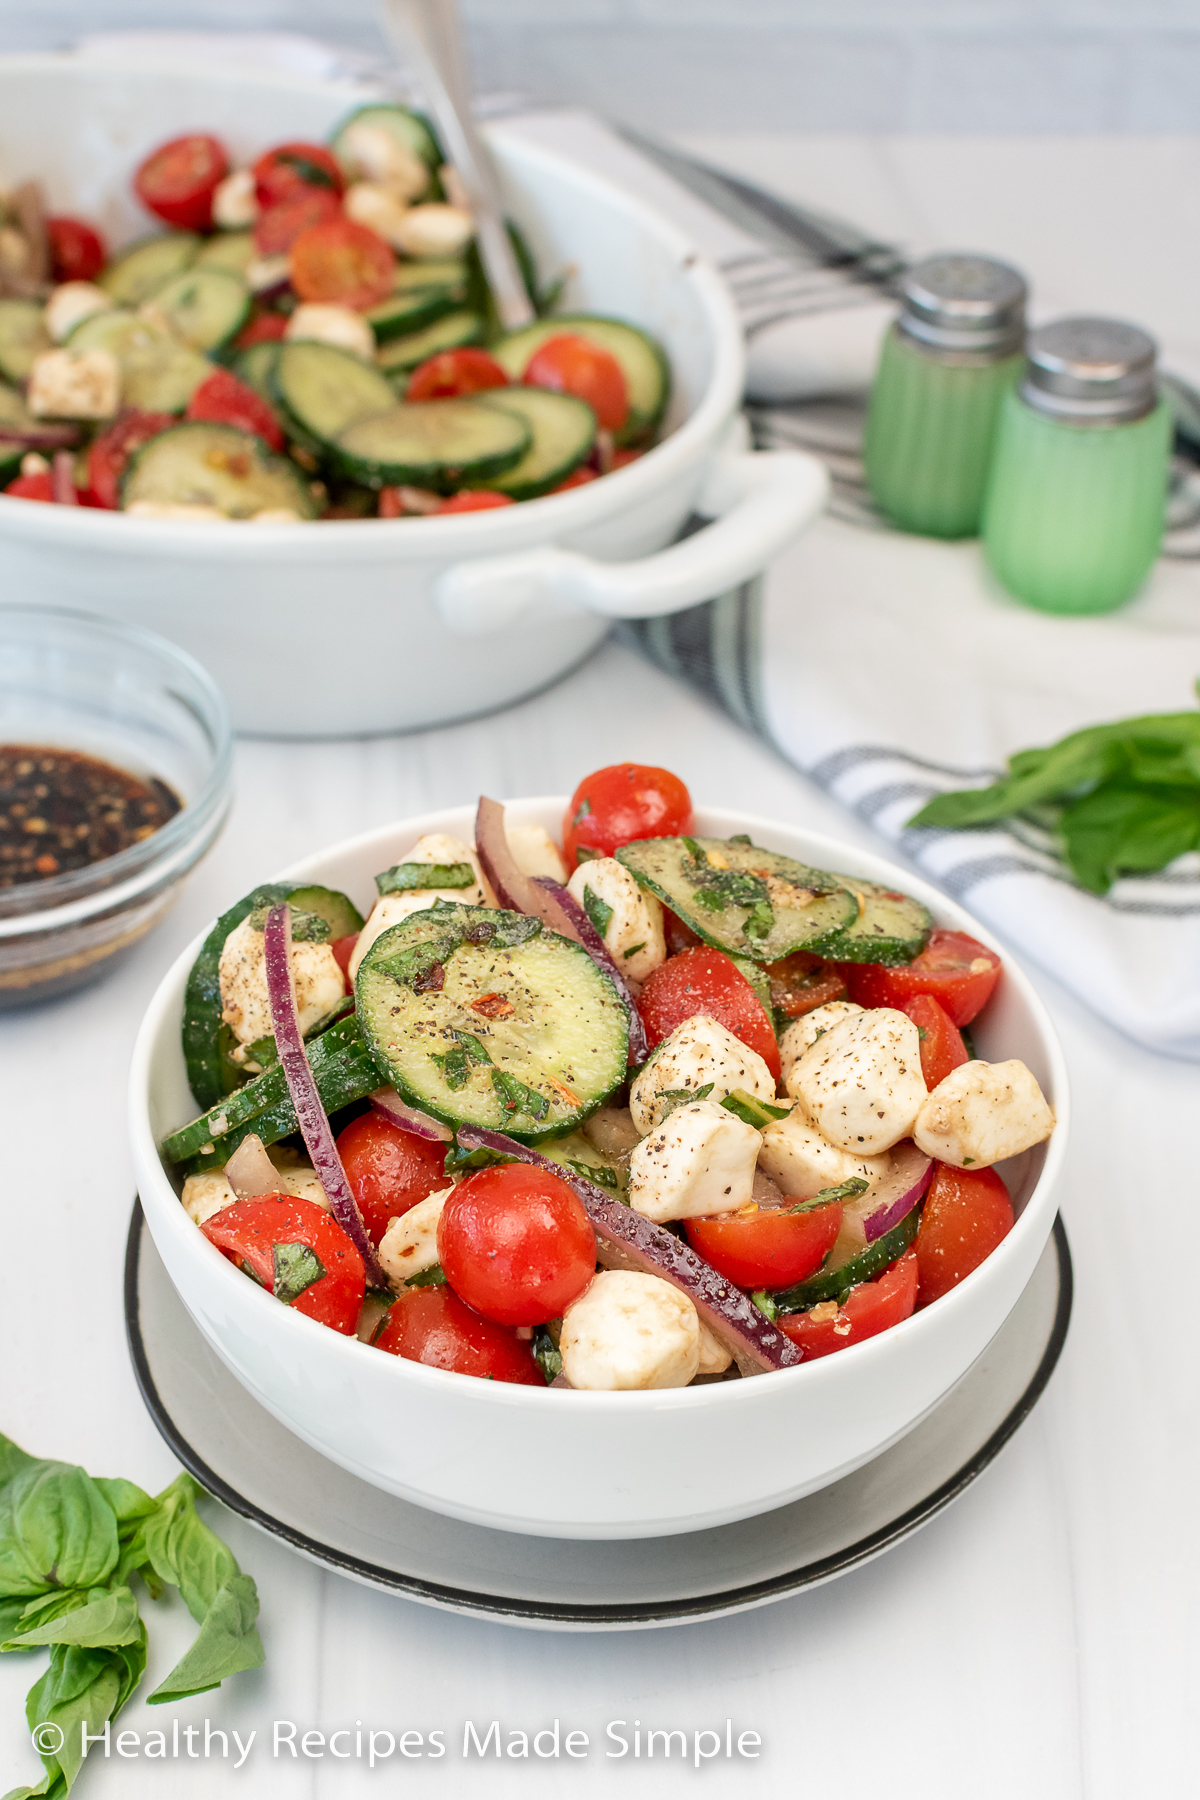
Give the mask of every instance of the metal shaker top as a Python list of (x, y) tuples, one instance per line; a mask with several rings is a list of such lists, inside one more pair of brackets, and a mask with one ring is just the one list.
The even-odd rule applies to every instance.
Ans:
[(933, 255), (910, 267), (901, 279), (902, 309), (897, 322), (899, 331), (927, 348), (952, 353), (965, 353), (996, 360), (1015, 353), (1022, 345), (1027, 287), (1020, 273), (1008, 264), (978, 254), (957, 252)]
[(1158, 399), (1155, 377), (1156, 343), (1138, 327), (1112, 319), (1077, 317), (1057, 321), (1030, 333), (1027, 346), (1028, 361), (1019, 391), (1022, 399), (1040, 412), (1076, 425), (1110, 425), (1135, 421), (1153, 411)]

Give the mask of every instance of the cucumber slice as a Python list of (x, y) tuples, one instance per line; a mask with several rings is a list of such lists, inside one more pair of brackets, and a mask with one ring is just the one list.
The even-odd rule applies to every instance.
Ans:
[(280, 346), (278, 342), (263, 342), (251, 346), (240, 353), (234, 363), (234, 373), (269, 402), (273, 402), (272, 377)]
[(344, 893), (315, 884), (292, 888), (287, 896), (291, 906), (299, 911), (314, 914), (328, 922), (332, 941), (362, 931), (365, 922), (363, 916)]
[(410, 1103), (451, 1125), (468, 1124), (502, 1130), (526, 1144), (570, 1133), (625, 1080), (628, 1050), (627, 1014), (616, 989), (580, 945), (542, 929), (539, 921), (517, 913), (441, 902), (380, 934), (362, 961), (356, 981), (357, 1017), (382, 1075)]
[(21, 298), (0, 298), (0, 375), (13, 382), (23, 382), (29, 378), (36, 357), (55, 347), (45, 327), (43, 306), (39, 302)]
[(271, 452), (260, 438), (230, 426), (191, 420), (172, 427), (147, 442), (131, 459), (122, 480), (121, 503), (125, 510), (137, 501), (215, 506), (229, 519), (246, 519), (263, 510), (289, 509), (303, 519), (314, 517), (317, 509), (310, 488), (298, 468), (288, 459)]
[(858, 917), (822, 945), (821, 954), (834, 960), (872, 963), (895, 966), (911, 962), (925, 947), (933, 927), (933, 917), (923, 904), (909, 896), (856, 877), (839, 875), (835, 878), (854, 896), (859, 906)]
[(341, 433), (336, 449), (338, 459), (349, 475), (372, 486), (400, 483), (443, 489), (482, 484), (516, 465), (529, 447), (532, 433), (523, 418), (466, 397), (409, 404), (393, 402), (389, 410), (357, 421)]
[(23, 396), (17, 389), (0, 382), (0, 423), (6, 431), (22, 430), (27, 428), (36, 433), (40, 423), (30, 412)]
[(630, 406), (629, 418), (616, 440), (623, 444), (648, 437), (661, 421), (669, 397), (671, 372), (662, 349), (649, 335), (625, 321), (600, 315), (574, 314), (545, 318), (500, 339), (491, 352), (514, 381), (520, 381), (531, 356), (550, 337), (569, 333), (585, 337), (613, 354), (626, 376)]
[(616, 856), (641, 885), (657, 895), (705, 941), (733, 956), (767, 964), (800, 949), (823, 951), (824, 940), (845, 928), (857, 914), (857, 899), (839, 884), (839, 878), (739, 840), (682, 837), (636, 841), (617, 849)]
[(422, 329), (454, 310), (461, 300), (462, 293), (448, 287), (435, 286), (402, 289), (393, 293), (388, 299), (367, 310), (364, 316), (371, 325), (378, 342), (383, 343), (392, 338)]
[(258, 258), (253, 232), (228, 231), (220, 233), (204, 242), (192, 266), (198, 268), (220, 268), (243, 276), (250, 263)]
[(251, 292), (240, 276), (227, 269), (191, 267), (167, 282), (153, 294), (152, 306), (163, 314), (176, 335), (195, 350), (214, 351), (230, 340), (244, 325), (251, 309)]
[(432, 172), (438, 169), (444, 160), (440, 146), (430, 124), (421, 114), (399, 104), (373, 104), (359, 108), (342, 121), (330, 139), (331, 147), (351, 180), (367, 178), (367, 171), (361, 169), (345, 146), (344, 139), (347, 127), (355, 123), (370, 124), (388, 131), (402, 147), (415, 153)]
[(334, 445), (346, 427), (364, 416), (380, 413), (394, 404), (394, 394), (385, 377), (374, 366), (350, 352), (313, 341), (299, 340), (280, 344), (271, 378), (271, 395), (298, 434), (321, 445)]
[(200, 249), (202, 239), (191, 233), (180, 232), (150, 236), (139, 240), (116, 259), (98, 278), (98, 284), (118, 305), (136, 307), (174, 276), (191, 264)]
[(778, 1312), (798, 1312), (837, 1297), (854, 1285), (875, 1279), (910, 1247), (918, 1230), (921, 1208), (918, 1204), (899, 1223), (857, 1256), (833, 1270), (823, 1269), (807, 1280), (787, 1289), (774, 1292), (771, 1297)]
[(464, 292), (468, 273), (465, 259), (447, 257), (408, 260), (397, 264), (394, 279), (394, 290), (398, 292), (431, 287), (451, 287)]
[(107, 348), (116, 358), (120, 367), (122, 403), (150, 411), (182, 412), (196, 387), (212, 373), (212, 364), (198, 352), (182, 344), (163, 327), (125, 310), (116, 309), (94, 314), (79, 322), (66, 341), (72, 350)]
[(380, 346), (377, 356), (378, 365), (389, 375), (405, 375), (430, 357), (443, 351), (481, 343), (483, 336), (483, 320), (479, 314), (464, 310), (457, 310), (449, 313), (421, 331), (390, 339)]
[(533, 439), (519, 463), (505, 474), (487, 484), (519, 501), (537, 497), (557, 486), (589, 455), (595, 439), (596, 419), (589, 405), (574, 397), (535, 388), (491, 389), (479, 400), (527, 422)]

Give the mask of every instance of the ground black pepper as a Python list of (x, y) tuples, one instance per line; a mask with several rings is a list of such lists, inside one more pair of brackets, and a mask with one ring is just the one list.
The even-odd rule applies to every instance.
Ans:
[(181, 802), (167, 785), (153, 776), (144, 779), (84, 753), (41, 746), (0, 744), (0, 889), (50, 878), (104, 860), (155, 833), (180, 809)]

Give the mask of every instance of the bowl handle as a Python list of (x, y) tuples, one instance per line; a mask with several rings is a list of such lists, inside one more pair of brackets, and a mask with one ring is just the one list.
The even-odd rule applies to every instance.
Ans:
[(471, 636), (504, 630), (515, 623), (581, 611), (617, 618), (638, 618), (667, 614), (709, 599), (755, 575), (821, 511), (829, 482), (823, 465), (805, 452), (736, 452), (715, 458), (694, 509), (712, 520), (691, 536), (657, 553), (623, 562), (605, 562), (551, 545), (455, 565), (441, 576), (435, 588), (436, 605), (446, 625), (458, 635)]

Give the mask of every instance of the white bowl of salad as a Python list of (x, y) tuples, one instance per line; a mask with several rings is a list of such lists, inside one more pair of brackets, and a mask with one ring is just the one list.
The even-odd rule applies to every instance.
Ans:
[[(427, 120), (350, 84), (167, 67), (121, 69), (62, 56), (0, 58), (0, 519), (0, 564), (7, 586), (160, 630), (199, 656), (223, 687), (239, 730), (301, 737), (417, 727), (505, 703), (548, 682), (600, 640), (609, 618), (675, 611), (752, 575), (821, 508), (826, 482), (814, 459), (728, 447), (744, 379), (741, 334), (723, 282), (681, 233), (633, 197), (499, 125), (490, 134), (539, 319), (519, 332), (501, 332), (473, 246), (473, 226)], [(693, 511), (711, 521), (687, 543), (671, 543)]]
[(373, 1484), (437, 1511), (504, 1530), (563, 1537), (650, 1537), (713, 1526), (781, 1506), (860, 1466), (918, 1423), (981, 1354), (1024, 1289), (1052, 1228), (1067, 1128), (1067, 1077), (1051, 1026), (1028, 980), (967, 913), (883, 859), (777, 823), (694, 806), (671, 772), (624, 763), (585, 778), (573, 797), (442, 810), (338, 845), (246, 895), (176, 962), (151, 1004), (133, 1058), (130, 1113), (141, 1204), (182, 1303), (240, 1382), (296, 1435)]

